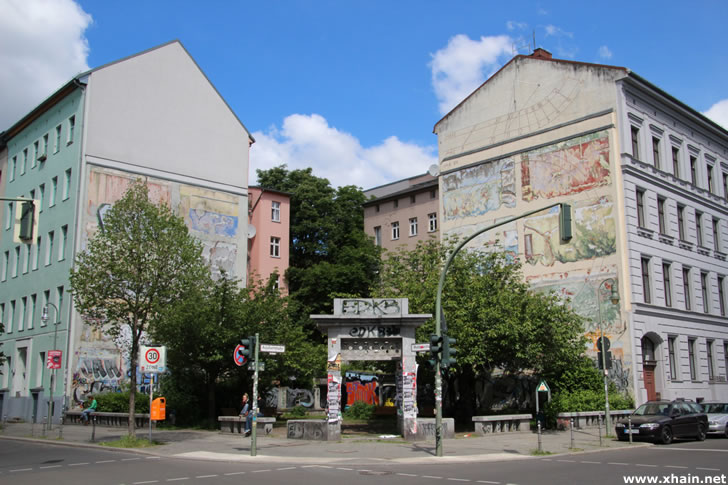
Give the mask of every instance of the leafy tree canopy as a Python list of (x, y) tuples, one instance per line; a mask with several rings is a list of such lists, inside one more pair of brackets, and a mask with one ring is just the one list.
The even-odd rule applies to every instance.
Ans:
[[(78, 254), (70, 275), (71, 289), (76, 307), (88, 324), (100, 329), (112, 336), (117, 336), (123, 332), (130, 334), (129, 352), (131, 369), (137, 368), (140, 340), (144, 332), (153, 328), (166, 308), (186, 296), (210, 272), (201, 255), (201, 246), (189, 233), (183, 219), (176, 216), (167, 205), (156, 205), (149, 200), (147, 187), (143, 181), (137, 180), (131, 184), (127, 191), (105, 216), (103, 226), (88, 243), (88, 248)], [(131, 415), (129, 434), (135, 435), (133, 414), (136, 390), (136, 372), (131, 372), (129, 411)]]

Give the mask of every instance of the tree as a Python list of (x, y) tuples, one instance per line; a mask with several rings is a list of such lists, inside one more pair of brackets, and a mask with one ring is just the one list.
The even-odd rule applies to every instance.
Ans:
[(114, 338), (125, 332), (130, 336), (129, 351), (131, 374), (129, 408), (129, 435), (135, 436), (134, 418), (139, 346), (143, 335), (157, 323), (165, 308), (186, 297), (199, 281), (203, 280), (209, 271), (201, 256), (201, 245), (189, 233), (183, 219), (175, 215), (167, 205), (154, 205), (149, 199), (147, 187), (143, 181), (138, 180), (133, 182), (123, 196), (105, 216), (103, 226), (88, 243), (88, 248), (77, 255), (70, 277), (72, 295), (77, 309), (88, 324), (106, 332)]
[(311, 168), (288, 171), (284, 165), (264, 171), (257, 170), (259, 186), (291, 193), (291, 251), (290, 266), (286, 274), (289, 290), (300, 321), (308, 325), (308, 314), (327, 313), (331, 311), (333, 295), (344, 293), (361, 296), (368, 296), (370, 288), (376, 280), (380, 262), (380, 250), (364, 232), (362, 204), (367, 200), (359, 188), (352, 186), (332, 188), (328, 180), (314, 176)]
[[(530, 371), (547, 378), (558, 376), (582, 358), (585, 347), (581, 317), (574, 312), (555, 295), (535, 293), (522, 278), (520, 262), (503, 252), (467, 250), (459, 252), (453, 261), (447, 275), (442, 300), (449, 335), (457, 340), (457, 370), (450, 373), (451, 379), (458, 377), (460, 393), (459, 408), (466, 413), (473, 410), (475, 405), (473, 390), (475, 376), (498, 368), (510, 373)], [(454, 242), (441, 243), (432, 240), (419, 243), (414, 250), (409, 251), (402, 249), (392, 252), (383, 264), (380, 282), (374, 292), (378, 297), (409, 297), (410, 311), (414, 313), (434, 313), (437, 285), (445, 259), (454, 246)], [(420, 329), (420, 342), (434, 331), (434, 322), (430, 321)]]

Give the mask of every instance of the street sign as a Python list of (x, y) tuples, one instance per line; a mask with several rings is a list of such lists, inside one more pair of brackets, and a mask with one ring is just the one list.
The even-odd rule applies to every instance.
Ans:
[(263, 344), (261, 342), (260, 346), (260, 350), (261, 352), (272, 353), (284, 353), (285, 351), (285, 345), (281, 345)]
[(246, 347), (240, 344), (238, 344), (235, 348), (233, 358), (234, 356), (234, 361), (237, 366), (243, 366), (247, 361), (247, 359), (242, 351), (246, 350)]
[(547, 385), (545, 380), (541, 380), (537, 388), (537, 392), (550, 392), (550, 390), (548, 386)]
[(430, 343), (413, 343), (412, 346), (412, 352), (428, 352), (430, 349)]
[(48, 369), (60, 369), (62, 365), (62, 350), (49, 350), (47, 358), (46, 363)]
[(163, 346), (155, 347), (140, 346), (140, 367), (142, 373), (160, 373), (165, 372), (166, 358), (166, 347)]

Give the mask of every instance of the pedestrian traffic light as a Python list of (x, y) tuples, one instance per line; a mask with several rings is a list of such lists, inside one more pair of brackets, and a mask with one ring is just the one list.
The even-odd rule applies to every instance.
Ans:
[(442, 337), (433, 333), (430, 337), (430, 348), (429, 350), (432, 358), (428, 361), (431, 366), (436, 367), (439, 358), (442, 351)]
[(255, 357), (255, 349), (256, 341), (255, 336), (249, 336), (240, 340), (240, 344), (243, 348), (239, 352), (246, 358), (248, 362), (253, 362)]
[(457, 350), (454, 346), (456, 342), (456, 339), (450, 337), (445, 334), (442, 338), (442, 350), (441, 369), (446, 370), (450, 367), (455, 366), (457, 362), (455, 357)]

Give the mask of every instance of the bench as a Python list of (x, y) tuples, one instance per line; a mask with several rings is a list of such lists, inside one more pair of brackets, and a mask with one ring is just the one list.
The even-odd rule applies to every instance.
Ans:
[[(570, 429), (572, 418), (575, 429), (586, 428), (595, 428), (600, 426), (600, 422), (604, 420), (605, 411), (585, 411), (581, 412), (566, 412), (557, 414), (557, 428), (561, 430), (566, 430)], [(610, 410), (610, 416), (613, 422), (618, 419), (632, 414), (633, 410)]]
[[(245, 417), (237, 415), (235, 416), (219, 416), (218, 419), (222, 431), (224, 431), (223, 423), (227, 423), (231, 433), (234, 433), (236, 427), (238, 434), (242, 432), (245, 421)], [(276, 421), (276, 417), (259, 417), (256, 418), (256, 429), (263, 431), (265, 435), (272, 434), (273, 426)]]
[(515, 414), (511, 415), (474, 416), (473, 415), (472, 420), (474, 422), (475, 432), (481, 435), (504, 432), (529, 431), (530, 427), (531, 414)]
[[(113, 427), (128, 427), (129, 423), (129, 413), (99, 412), (93, 412), (89, 418), (95, 421), (97, 425)], [(81, 419), (82, 411), (66, 411), (63, 416), (62, 424), (83, 424)], [(135, 413), (135, 424), (137, 428), (149, 427), (149, 414)], [(153, 428), (155, 423), (153, 421)]]

